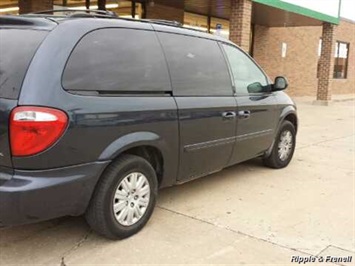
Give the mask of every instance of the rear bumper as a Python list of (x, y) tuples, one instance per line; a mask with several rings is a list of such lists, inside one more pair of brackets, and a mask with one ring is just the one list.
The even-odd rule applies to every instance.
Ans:
[(101, 174), (109, 162), (95, 162), (86, 164), (57, 169), (34, 171), (23, 171), (15, 170), (11, 179), (7, 180), (0, 180), (0, 225), (5, 226), (17, 225), (41, 221), (68, 215), (79, 215), (85, 212), (96, 184)]

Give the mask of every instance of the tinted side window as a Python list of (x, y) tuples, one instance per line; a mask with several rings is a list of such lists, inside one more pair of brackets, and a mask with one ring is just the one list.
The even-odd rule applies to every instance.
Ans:
[(77, 45), (69, 59), (63, 75), (63, 87), (68, 90), (83, 91), (105, 91), (109, 92), (116, 91), (134, 92), (169, 91), (171, 87), (167, 68), (163, 53), (157, 37), (153, 31), (149, 31), (126, 29), (102, 29), (87, 34)]
[(0, 98), (17, 99), (22, 85), (22, 83), (29, 65), (37, 49), (48, 33), (47, 31), (12, 29), (0, 29)]
[(174, 94), (180, 96), (224, 96), (233, 94), (227, 65), (224, 59), (220, 48), (216, 41), (199, 38), (181, 35), (165, 33), (157, 33), (160, 39), (164, 48), (170, 71)]
[(269, 88), (267, 79), (263, 72), (258, 67), (250, 58), (237, 48), (227, 45), (223, 45), (227, 57), (229, 61), (233, 76), (236, 88), (237, 94), (259, 93), (268, 91)]

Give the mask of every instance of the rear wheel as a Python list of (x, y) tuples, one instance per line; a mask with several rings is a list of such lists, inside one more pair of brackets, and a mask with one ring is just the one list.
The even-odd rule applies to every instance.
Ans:
[(149, 163), (144, 159), (140, 157), (132, 155), (124, 155), (116, 161), (112, 163), (104, 173), (98, 184), (86, 214), (87, 221), (94, 231), (110, 239), (122, 239), (130, 236), (136, 233), (142, 229), (149, 219), (153, 211), (155, 205), (157, 193), (157, 179), (155, 171)]
[(270, 155), (266, 158), (264, 158), (264, 164), (269, 167), (277, 169), (284, 168), (289, 164), (292, 159), (294, 153), (296, 142), (296, 131), (294, 125), (288, 121), (284, 121), (281, 126), (277, 136), (275, 140), (274, 146)]

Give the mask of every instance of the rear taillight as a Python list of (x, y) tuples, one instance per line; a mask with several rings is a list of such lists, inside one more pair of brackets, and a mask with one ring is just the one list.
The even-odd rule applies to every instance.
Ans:
[(9, 129), (10, 133), (10, 137), (11, 151), (13, 156), (30, 156), (41, 152), (49, 148), (63, 135), (68, 123), (68, 117), (64, 112), (56, 109), (41, 107), (35, 107), (30, 106), (26, 107), (16, 107), (11, 113)]

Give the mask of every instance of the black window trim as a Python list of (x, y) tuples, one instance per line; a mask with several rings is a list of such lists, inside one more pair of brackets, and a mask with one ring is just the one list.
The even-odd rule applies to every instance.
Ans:
[[(267, 74), (251, 56), (243, 50), (237, 46), (233, 44), (228, 42), (224, 42), (219, 40), (219, 44), (221, 49), (222, 49), (230, 74), (231, 81), (233, 86), (234, 94), (236, 97), (253, 96), (267, 95), (272, 94), (272, 83), (270, 83), (270, 80)], [(238, 50), (248, 57), (257, 67), (261, 72), (264, 76), (268, 84), (269, 90), (264, 92), (254, 93), (238, 93), (235, 84), (234, 76), (230, 63), (223, 45), (226, 45), (234, 48)]]
[[(164, 90), (160, 91), (131, 91), (117, 90), (113, 90), (109, 92), (105, 91), (91, 90), (76, 90), (66, 89), (63, 84), (63, 80), (65, 71), (69, 61), (73, 53), (82, 40), (88, 35), (96, 31), (108, 29), (127, 29), (131, 30), (153, 32), (156, 36), (156, 32), (153, 28), (151, 29), (145, 29), (124, 27), (112, 26), (108, 26), (104, 27), (96, 28), (87, 32), (78, 39), (76, 43), (73, 47), (67, 59), (62, 71), (61, 76), (61, 80), (60, 82), (62, 90), (68, 93), (75, 95), (84, 96), (107, 97), (133, 97), (146, 96), (157, 97), (164, 96), (164, 97), (173, 95), (173, 89), (171, 85), (170, 71), (167, 62), (164, 51), (162, 48), (164, 61), (168, 71), (169, 75), (170, 87), (169, 91)], [(159, 39), (157, 35), (156, 37), (161, 48), (161, 44)]]
[[(347, 54), (344, 77), (334, 77), (334, 72), (333, 75), (333, 79), (338, 80), (344, 80), (348, 79), (348, 68), (349, 64), (350, 46), (350, 42), (343, 41), (337, 40), (335, 42), (335, 50), (339, 43), (340, 44), (346, 44), (347, 46)], [(334, 59), (334, 64), (333, 69), (338, 65), (339, 53), (339, 46), (338, 48), (338, 52)]]

